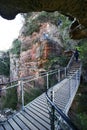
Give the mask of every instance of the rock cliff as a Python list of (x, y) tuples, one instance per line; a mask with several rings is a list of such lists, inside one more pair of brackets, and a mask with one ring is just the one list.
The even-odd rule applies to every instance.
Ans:
[[(55, 20), (52, 17), (52, 20), (49, 18), (45, 18), (45, 16), (43, 20), (40, 19), (43, 17), (40, 11), (36, 13), (32, 13), (31, 17), (29, 18), (28, 16), (26, 19), (23, 27), (20, 32), (20, 34), (18, 38), (19, 41), (21, 42), (20, 51), (19, 57), (15, 57), (17, 56), (15, 55), (10, 54), (10, 74), (11, 80), (14, 80), (18, 78), (22, 78), (28, 76), (34, 76), (42, 72), (47, 70), (48, 69), (46, 66), (47, 63), (50, 62), (50, 59), (54, 59), (54, 58), (59, 56), (61, 55), (64, 48), (63, 45), (63, 39), (61, 35), (60, 30), (57, 25), (57, 22), (55, 25)], [(55, 13), (50, 16), (53, 17), (54, 14), (55, 16)], [(56, 19), (56, 23), (58, 18), (58, 16)], [(38, 17), (40, 18), (38, 21)], [(38, 29), (36, 28), (37, 26), (38, 28)]]
[[(63, 47), (61, 39), (59, 38), (59, 34), (58, 30), (56, 26), (50, 23), (43, 23), (40, 27), (40, 31), (37, 33), (38, 32), (34, 32), (31, 36), (23, 37), (25, 36), (20, 37), (21, 43), (22, 41), (22, 47), (21, 45), (22, 53), (21, 51), (20, 58), (20, 71), (19, 73), (20, 77), (26, 77), (24, 76), (34, 75), (42, 71), (46, 71), (44, 69), (46, 63), (49, 59), (50, 58), (56, 57), (60, 55), (62, 52)], [(27, 51), (22, 51), (24, 50), (25, 50)]]
[(10, 53), (10, 81), (13, 81), (18, 79), (19, 77), (18, 78), (19, 68), (19, 58), (14, 54)]

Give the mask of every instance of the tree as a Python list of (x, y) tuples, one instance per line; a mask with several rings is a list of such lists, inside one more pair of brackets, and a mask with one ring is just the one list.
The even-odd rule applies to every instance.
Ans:
[(12, 47), (10, 51), (12, 54), (16, 54), (18, 57), (20, 53), (21, 42), (17, 39), (15, 39), (12, 44)]

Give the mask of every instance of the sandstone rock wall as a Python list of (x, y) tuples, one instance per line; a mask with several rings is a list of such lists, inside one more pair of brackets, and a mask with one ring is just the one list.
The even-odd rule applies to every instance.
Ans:
[[(57, 27), (54, 25), (50, 23), (45, 23), (40, 26), (40, 30), (39, 33), (34, 32), (31, 36), (23, 37), (25, 36), (20, 36), (20, 40), (22, 41), (22, 51), (20, 55), (20, 64), (19, 77), (25, 77), (31, 75), (35, 75), (40, 72), (44, 69), (44, 65), (45, 65), (49, 58), (53, 57), (58, 56), (61, 54), (63, 46), (62, 47), (62, 42), (60, 41), (62, 41), (59, 37), (59, 33)], [(44, 35), (44, 34), (47, 35), (47, 39)], [(23, 51), (24, 50), (26, 51)]]
[(13, 81), (18, 79), (19, 77), (19, 58), (14, 54), (10, 53), (10, 81)]

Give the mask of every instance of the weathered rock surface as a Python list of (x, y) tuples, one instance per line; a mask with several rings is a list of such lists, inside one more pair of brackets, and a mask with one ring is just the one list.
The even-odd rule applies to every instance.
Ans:
[(13, 81), (18, 79), (19, 75), (19, 58), (15, 55), (11, 53), (10, 54), (10, 81)]
[(49, 58), (59, 56), (62, 52), (62, 50), (63, 48), (61, 39), (59, 38), (59, 34), (58, 30), (55, 25), (54, 25), (50, 23), (45, 23), (41, 25), (39, 33), (35, 32), (30, 36), (24, 37), (25, 36), (20, 37), (20, 39), (22, 42), (22, 50), (26, 50), (27, 51), (22, 51), (20, 57), (20, 68), (19, 66), (20, 70), (19, 73), (20, 77), (23, 77), (31, 75), (35, 75), (39, 74), (39, 72), (45, 71), (44, 68), (45, 65)]

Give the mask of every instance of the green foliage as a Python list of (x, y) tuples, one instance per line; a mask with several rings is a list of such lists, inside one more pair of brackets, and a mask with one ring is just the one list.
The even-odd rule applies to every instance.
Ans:
[[(33, 17), (33, 13), (30, 13), (26, 15), (24, 15), (25, 21), (25, 27), (23, 33), (25, 36), (31, 35), (33, 32), (38, 32), (39, 30), (39, 26), (40, 28), (39, 23), (49, 22), (56, 25), (57, 26), (58, 19), (60, 16), (61, 15), (57, 12), (59, 11), (53, 12), (49, 12), (43, 11), (41, 12), (37, 12), (39, 13), (35, 14), (36, 18)], [(65, 19), (63, 19), (66, 17), (61, 16), (62, 17), (63, 17), (62, 19), (66, 20)], [(65, 26), (69, 25), (67, 23), (67, 20), (66, 23), (67, 25)]]
[(31, 35), (33, 32), (38, 32), (39, 30), (39, 24), (33, 20), (29, 23), (27, 21), (26, 26), (26, 27), (23, 33), (25, 36)]
[(0, 75), (2, 75), (9, 76), (10, 72), (10, 60), (9, 56), (5, 57), (0, 58)]
[(70, 59), (71, 58), (63, 55), (60, 55), (62, 56), (58, 57), (59, 62), (60, 66), (61, 66), (65, 67), (68, 63)]
[(50, 75), (49, 76), (49, 82), (48, 80), (49, 84), (49, 88), (53, 87), (54, 85), (58, 83), (57, 70), (55, 74), (54, 73)]
[(79, 90), (80, 95), (78, 99), (79, 103), (78, 104), (78, 108), (77, 112), (78, 112), (77, 116), (80, 123), (81, 130), (87, 130), (87, 83), (83, 84), (81, 84)]
[(6, 95), (3, 99), (3, 108), (9, 108), (16, 109), (17, 107), (17, 103), (18, 101), (17, 96), (17, 92), (16, 88), (11, 88), (13, 89), (7, 90)]
[(56, 58), (49, 59), (46, 63), (44, 68), (47, 70), (51, 68), (52, 68), (52, 67), (56, 62), (56, 65), (58, 61), (58, 57), (54, 57)]
[(83, 65), (83, 68), (86, 69), (87, 69), (87, 39), (83, 39), (85, 40), (81, 40), (79, 44), (80, 44), (78, 48), (80, 52), (80, 57), (82, 61)]
[(80, 124), (81, 130), (87, 130), (87, 117), (86, 113), (81, 113), (77, 115), (78, 119), (80, 120)]
[(20, 53), (21, 42), (17, 39), (15, 39), (12, 44), (12, 46), (11, 50), (10, 50), (12, 54), (16, 54), (18, 57)]
[(65, 17), (65, 16), (60, 14), (59, 17), (62, 21), (62, 25), (61, 28), (62, 30), (69, 27), (71, 23), (71, 21), (67, 18), (69, 17)]
[(69, 17), (65, 17), (64, 15), (59, 14), (59, 19), (61, 19), (62, 23), (59, 27), (58, 25), (58, 29), (60, 32), (61, 37), (62, 36), (63, 41), (63, 45), (65, 49), (72, 49), (73, 48), (71, 42), (71, 40), (69, 34), (69, 28), (71, 24), (71, 21), (67, 18)]
[(37, 16), (37, 20), (41, 23), (46, 22), (50, 22), (56, 25), (57, 25), (57, 21), (59, 16), (59, 13), (57, 12), (50, 12), (42, 11), (38, 17)]
[(87, 91), (86, 94), (82, 94), (80, 98), (79, 103), (78, 111), (81, 112), (82, 112), (86, 111), (87, 113), (87, 102), (86, 104), (87, 100)]
[(78, 107), (78, 113), (81, 113), (86, 112), (87, 115), (87, 102), (86, 104), (87, 100), (87, 83), (81, 83), (78, 91), (79, 94), (77, 96), (77, 101), (79, 102)]
[(79, 90), (78, 91), (74, 100), (74, 102), (71, 108), (72, 112), (73, 111), (72, 115), (74, 113), (73, 117), (71, 114), (71, 117), (72, 121), (76, 124), (79, 129), (80, 130), (87, 130), (87, 83), (82, 84), (84, 83), (80, 84)]
[[(58, 30), (59, 31), (60, 31), (61, 38), (63, 41), (64, 46), (65, 48), (69, 47), (71, 50), (72, 46), (69, 41), (70, 41), (69, 33), (68, 33), (71, 22), (68, 18), (69, 17), (66, 17), (58, 12), (59, 11), (49, 12), (43, 11), (41, 12), (37, 12), (37, 13), (35, 12), (29, 13), (26, 15), (24, 15), (25, 19), (25, 23), (23, 32), (22, 32), (25, 36), (32, 35), (33, 32), (38, 32), (40, 27), (41, 22), (42, 23), (49, 22), (57, 26)], [(60, 26), (58, 26), (58, 19), (61, 19), (62, 23), (62, 25)]]
[(61, 67), (65, 67), (69, 61), (70, 58), (66, 56), (62, 55), (61, 56), (55, 57), (51, 57), (45, 65), (45, 69), (49, 70), (48, 69), (48, 68), (52, 68), (50, 69), (54, 68), (55, 65), (60, 65)]
[(42, 94), (42, 90), (38, 88), (32, 88), (31, 87), (30, 92), (25, 92), (24, 97), (25, 104), (29, 103), (30, 102), (40, 95)]
[[(58, 11), (52, 12), (48, 12), (42, 11), (37, 18), (37, 20), (41, 23), (45, 22), (49, 22), (57, 26), (59, 31), (60, 31), (61, 36), (61, 40), (62, 38), (64, 43), (65, 48), (69, 47), (69, 48), (72, 46), (68, 45), (70, 40), (70, 39), (68, 31), (69, 33), (69, 29), (71, 22), (68, 18), (69, 17), (65, 17), (64, 15), (58, 13)], [(62, 22), (62, 24), (58, 26), (58, 22), (59, 18)]]

